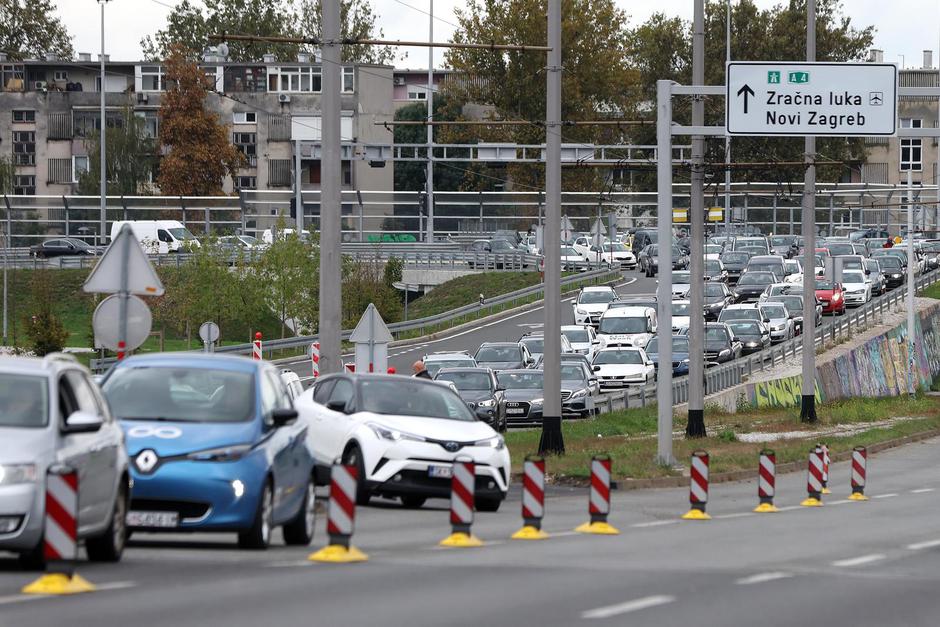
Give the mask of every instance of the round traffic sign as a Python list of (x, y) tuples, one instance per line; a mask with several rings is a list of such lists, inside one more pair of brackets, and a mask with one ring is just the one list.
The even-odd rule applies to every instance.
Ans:
[[(114, 294), (103, 300), (97, 307), (93, 316), (93, 328), (97, 345), (115, 351), (119, 349), (121, 294)], [(152, 322), (152, 315), (146, 303), (137, 296), (129, 295), (127, 299), (127, 326), (124, 350), (133, 350), (141, 346), (150, 334)]]
[(217, 324), (208, 320), (202, 324), (199, 329), (199, 336), (204, 343), (213, 343), (217, 342), (220, 336), (219, 328)]

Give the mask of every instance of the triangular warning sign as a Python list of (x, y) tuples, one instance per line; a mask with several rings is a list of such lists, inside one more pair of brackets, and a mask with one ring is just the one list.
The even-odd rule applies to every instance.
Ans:
[(348, 340), (353, 343), (367, 343), (386, 344), (392, 341), (393, 338), (380, 314), (372, 303), (370, 303)]
[[(118, 293), (124, 291), (133, 294), (149, 296), (158, 296), (164, 294), (164, 287), (129, 225), (125, 224), (87, 278), (83, 286), (83, 291), (90, 293)], [(123, 274), (126, 270), (126, 280)]]

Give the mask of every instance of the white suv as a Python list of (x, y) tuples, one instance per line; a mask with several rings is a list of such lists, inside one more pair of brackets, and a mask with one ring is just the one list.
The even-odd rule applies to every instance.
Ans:
[(43, 540), (46, 476), (49, 471), (73, 469), (78, 472), (78, 499), (81, 506), (78, 516), (78, 535), (84, 542), (88, 556), (93, 561), (118, 561), (123, 553), (126, 537), (125, 519), (129, 492), (129, 472), (123, 432), (87, 370), (68, 356), (55, 354), (42, 358), (0, 357), (0, 520), (0, 550), (18, 553), (27, 565), (38, 567), (43, 561)]
[(616, 291), (610, 286), (592, 286), (583, 288), (573, 304), (574, 324), (579, 325), (590, 324), (596, 327), (601, 317), (607, 310), (610, 303), (618, 298)]

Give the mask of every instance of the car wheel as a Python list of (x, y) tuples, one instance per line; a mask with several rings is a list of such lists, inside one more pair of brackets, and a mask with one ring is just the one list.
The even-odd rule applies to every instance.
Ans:
[(267, 549), (270, 544), (271, 533), (273, 525), (273, 494), (270, 481), (266, 481), (258, 505), (252, 526), (246, 531), (238, 533), (239, 548), (261, 550)]
[(113, 508), (111, 521), (104, 533), (97, 537), (87, 539), (85, 543), (86, 550), (89, 560), (99, 562), (117, 562), (121, 559), (127, 538), (126, 523), (127, 505), (128, 499), (126, 483), (122, 480), (122, 484), (119, 488)]
[(344, 454), (343, 459), (343, 463), (347, 465), (355, 465), (357, 469), (356, 505), (368, 505), (371, 496), (371, 492), (365, 485), (365, 469), (360, 448), (356, 445), (351, 445)]
[(417, 509), (422, 507), (426, 501), (426, 497), (419, 496), (413, 495), (400, 496), (403, 507), (410, 509)]
[(309, 545), (314, 536), (316, 518), (315, 514), (316, 498), (314, 481), (312, 475), (307, 484), (303, 501), (295, 518), (290, 521), (283, 526), (284, 541), (287, 545), (304, 546)]
[(496, 498), (478, 498), (475, 499), (475, 506), (477, 511), (484, 512), (497, 512), (502, 502), (502, 499)]

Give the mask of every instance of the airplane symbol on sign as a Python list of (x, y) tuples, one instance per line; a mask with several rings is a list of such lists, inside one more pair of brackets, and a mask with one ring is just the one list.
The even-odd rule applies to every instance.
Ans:
[(870, 92), (870, 106), (881, 106), (883, 103), (883, 92)]

